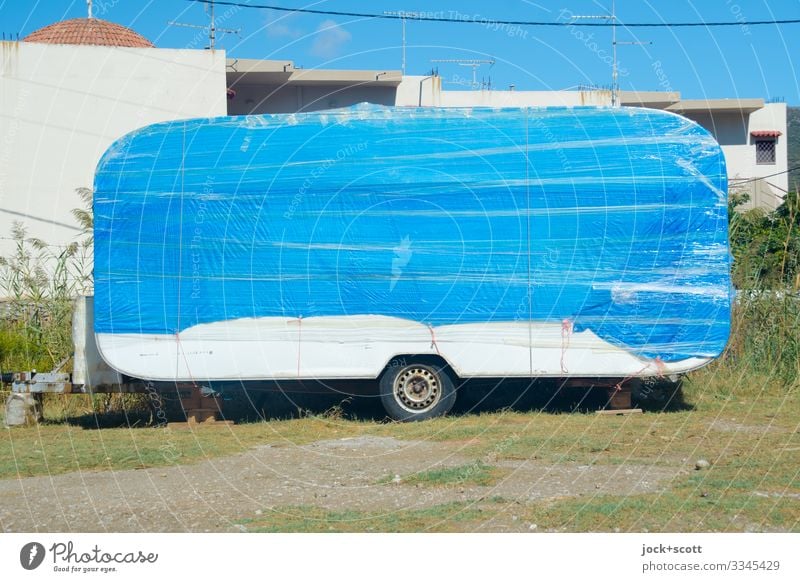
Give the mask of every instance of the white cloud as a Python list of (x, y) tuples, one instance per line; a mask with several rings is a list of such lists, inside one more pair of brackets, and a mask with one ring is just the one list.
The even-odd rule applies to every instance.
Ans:
[(303, 35), (303, 31), (284, 24), (272, 24), (267, 26), (267, 33), (270, 37), (277, 38), (286, 38), (297, 39)]
[(288, 15), (268, 19), (266, 23), (266, 32), (269, 37), (276, 38), (286, 38), (296, 40), (305, 34), (305, 31), (300, 28), (291, 26), (291, 21), (294, 15)]
[(333, 20), (325, 20), (319, 26), (316, 32), (314, 41), (310, 50), (311, 55), (323, 58), (332, 58), (340, 54), (342, 47), (352, 39), (352, 34), (340, 26)]

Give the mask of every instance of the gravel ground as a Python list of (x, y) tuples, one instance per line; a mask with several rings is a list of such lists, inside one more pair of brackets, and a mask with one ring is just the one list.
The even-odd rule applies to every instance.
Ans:
[[(493, 486), (480, 486), (466, 483), (435, 487), (406, 484), (395, 478), (434, 468), (463, 465), (476, 461), (461, 455), (462, 444), (425, 441), (405, 441), (380, 437), (360, 437), (345, 439), (320, 441), (303, 446), (273, 445), (259, 447), (242, 454), (205, 461), (197, 464), (139, 470), (70, 473), (49, 477), (0, 480), (0, 526), (4, 532), (184, 532), (247, 531), (237, 521), (288, 506), (307, 505), (333, 510), (388, 511), (422, 508), (455, 501), (475, 501), (495, 496), (519, 503), (602, 493), (625, 495), (659, 491), (682, 469), (662, 466), (549, 464), (541, 461), (497, 461), (489, 464), (502, 468), (504, 476)], [(483, 531), (507, 531), (515, 528), (512, 515), (499, 516), (484, 523)]]

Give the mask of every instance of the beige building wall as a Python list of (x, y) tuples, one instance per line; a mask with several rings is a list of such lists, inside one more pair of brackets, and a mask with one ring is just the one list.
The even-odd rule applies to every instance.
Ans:
[(233, 115), (241, 115), (271, 113), (292, 113), (300, 111), (314, 111), (346, 107), (364, 102), (386, 105), (395, 105), (396, 92), (394, 87), (327, 85), (304, 85), (294, 84), (282, 85), (237, 83), (235, 87), (235, 95), (228, 105), (228, 114)]
[(429, 76), (405, 76), (397, 91), (396, 105), (401, 106), (473, 107), (506, 107), (583, 106), (611, 105), (611, 96), (609, 91), (507, 91), (486, 90), (446, 91), (441, 89), (441, 78)]

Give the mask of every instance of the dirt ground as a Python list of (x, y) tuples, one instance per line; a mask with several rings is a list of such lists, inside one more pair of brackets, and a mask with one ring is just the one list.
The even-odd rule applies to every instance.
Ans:
[[(336, 511), (387, 511), (421, 509), (450, 502), (477, 502), (497, 495), (513, 504), (600, 494), (626, 495), (661, 491), (684, 467), (674, 466), (549, 464), (545, 462), (502, 460), (489, 464), (501, 469), (501, 477), (490, 487), (463, 482), (434, 487), (403, 482), (402, 477), (430, 469), (460, 466), (475, 461), (460, 454), (461, 444), (452, 442), (408, 441), (385, 437), (359, 437), (318, 441), (301, 447), (289, 444), (261, 446), (245, 453), (189, 465), (138, 470), (70, 473), (49, 477), (35, 477), (0, 481), (0, 527), (6, 532), (210, 532), (247, 531), (241, 521), (293, 506), (313, 506)], [(512, 509), (488, 515), (479, 531), (527, 531), (535, 526), (517, 520)]]

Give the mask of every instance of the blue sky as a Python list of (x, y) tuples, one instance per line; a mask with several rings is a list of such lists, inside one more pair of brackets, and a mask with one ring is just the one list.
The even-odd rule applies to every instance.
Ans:
[[(800, 18), (800, 0), (617, 0), (619, 42), (648, 42), (652, 45), (619, 45), (620, 88), (630, 90), (677, 90), (686, 98), (758, 97), (783, 99), (791, 105), (800, 105), (800, 24), (755, 26), (747, 23), (756, 20)], [(255, 3), (334, 10), (379, 13), (385, 10), (419, 11), (476, 22), (469, 25), (407, 21), (407, 74), (425, 74), (437, 65), (446, 89), (467, 89), (472, 69), (456, 64), (433, 64), (431, 59), (495, 59), (495, 65), (478, 68), (478, 79), (491, 80), (493, 88), (504, 89), (513, 83), (518, 90), (552, 90), (587, 85), (609, 86), (611, 79), (611, 30), (571, 27), (552, 28), (506, 27), (483, 23), (488, 19), (566, 21), (570, 14), (593, 15), (608, 13), (612, 0), (509, 0), (504, 2), (395, 0), (298, 2), (290, 0), (250, 0)], [(225, 34), (217, 44), (235, 58), (288, 59), (305, 68), (343, 68), (400, 69), (401, 59), (401, 24), (397, 21), (280, 13), (268, 10), (217, 6), (218, 26), (242, 30), (239, 36)], [(95, 16), (132, 27), (162, 48), (204, 47), (206, 40), (198, 30), (168, 26), (168, 20), (208, 24), (204, 6), (188, 0), (94, 0)], [(0, 0), (0, 32), (24, 35), (55, 21), (86, 15), (86, 0)], [(725, 28), (624, 29), (624, 22), (662, 22), (736, 21), (739, 25)]]

